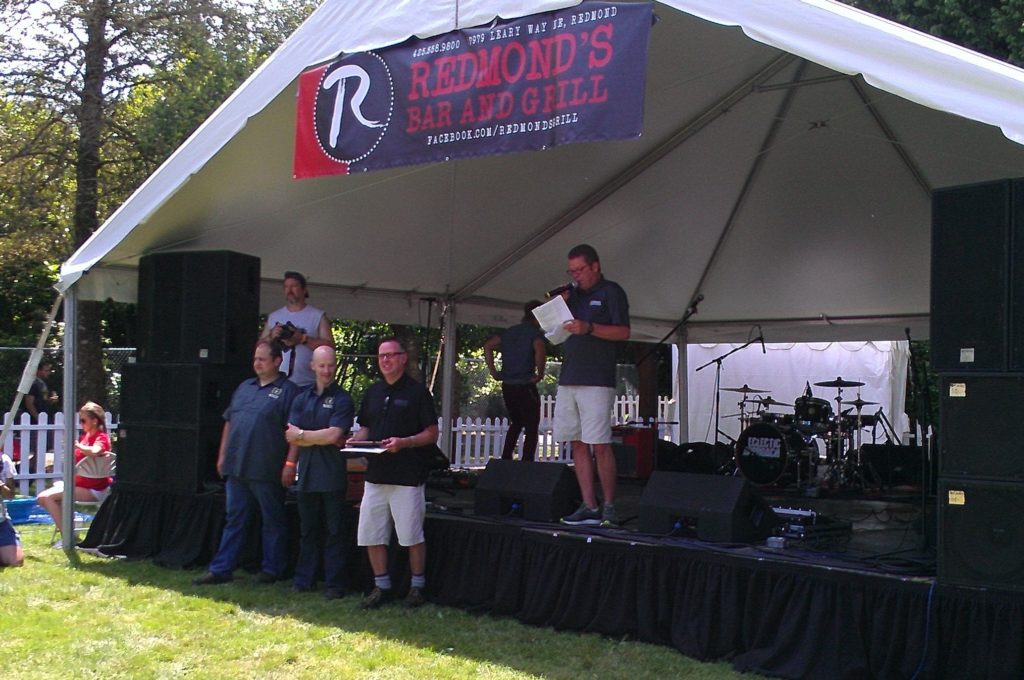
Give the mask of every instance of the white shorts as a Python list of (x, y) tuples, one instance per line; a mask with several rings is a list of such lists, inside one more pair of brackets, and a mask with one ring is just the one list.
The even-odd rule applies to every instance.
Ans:
[(425, 485), (409, 486), (378, 484), (366, 482), (360, 506), (357, 536), (358, 546), (390, 545), (392, 528), (396, 530), (400, 545), (407, 547), (425, 542), (423, 527), (425, 512)]
[(565, 386), (559, 385), (557, 391), (553, 427), (553, 437), (558, 442), (581, 441), (587, 444), (607, 444), (612, 442), (611, 423), (615, 397), (614, 388), (595, 386)]

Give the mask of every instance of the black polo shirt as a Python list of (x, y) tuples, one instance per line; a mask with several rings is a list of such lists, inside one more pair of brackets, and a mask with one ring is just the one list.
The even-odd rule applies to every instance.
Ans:
[[(409, 437), (417, 434), (431, 425), (437, 425), (437, 417), (432, 396), (424, 386), (407, 375), (403, 375), (393, 386), (382, 380), (371, 386), (364, 396), (358, 416), (359, 427), (369, 427), (369, 440), (381, 440), (390, 437)], [(425, 481), (428, 471), (425, 447), (401, 449), (396, 453), (388, 452), (367, 456), (366, 481), (373, 483), (418, 486)]]

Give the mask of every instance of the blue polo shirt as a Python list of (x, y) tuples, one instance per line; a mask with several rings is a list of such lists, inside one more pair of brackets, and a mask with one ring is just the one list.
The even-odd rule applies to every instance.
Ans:
[[(354, 403), (347, 391), (334, 383), (326, 387), (322, 394), (317, 394), (315, 383), (299, 392), (292, 404), (288, 421), (303, 430), (318, 430), (336, 426), (347, 432), (351, 431), (354, 417)], [(326, 492), (347, 490), (346, 460), (335, 445), (318, 445), (307, 447), (299, 447), (297, 492)]]
[(282, 373), (272, 382), (262, 386), (257, 376), (242, 382), (235, 391), (230, 404), (222, 416), (230, 425), (223, 466), (223, 475), (256, 481), (279, 482), (288, 446), (284, 434), (287, 424), (290, 407), (299, 389)]
[[(559, 384), (569, 386), (591, 386), (614, 387), (616, 383), (616, 355), (618, 342), (600, 339), (592, 335), (571, 335), (563, 345), (563, 364), (560, 371)], [(628, 297), (618, 284), (603, 278), (589, 291), (572, 290), (566, 303), (574, 318), (605, 325), (630, 326)]]

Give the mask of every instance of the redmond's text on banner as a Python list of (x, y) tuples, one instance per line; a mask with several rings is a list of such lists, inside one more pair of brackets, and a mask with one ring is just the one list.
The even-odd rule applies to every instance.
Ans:
[(652, 18), (652, 4), (586, 2), (576, 7), (449, 33), (426, 40), (412, 39), (391, 48), (346, 55), (334, 62), (307, 71), (300, 75), (293, 174), (297, 179), (496, 154), (542, 149), (567, 143), (635, 138), (641, 134), (648, 42)]

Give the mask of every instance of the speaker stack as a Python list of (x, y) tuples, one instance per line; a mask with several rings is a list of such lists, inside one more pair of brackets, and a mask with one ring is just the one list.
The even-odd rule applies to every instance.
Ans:
[(219, 481), (215, 465), (223, 423), (222, 417), (239, 382), (252, 375), (251, 356), (258, 333), (260, 258), (229, 251), (198, 251), (151, 254), (140, 259), (138, 301), (138, 362), (125, 366), (122, 375), (122, 412), (119, 424), (118, 453), (118, 482), (179, 493), (193, 494)]
[(1024, 404), (1024, 178), (942, 189), (933, 193), (931, 328), (931, 360), (940, 380), (939, 475), (939, 548), (938, 575), (941, 581), (963, 585), (1024, 590), (1024, 533), (1019, 519), (1024, 511), (1024, 433), (1017, 410)]

